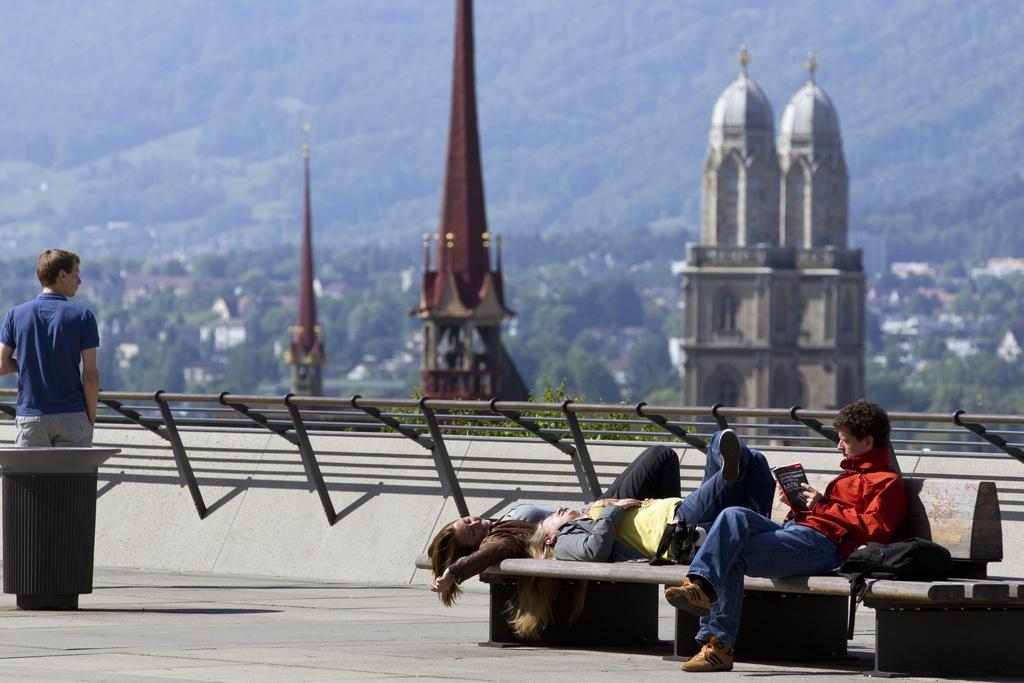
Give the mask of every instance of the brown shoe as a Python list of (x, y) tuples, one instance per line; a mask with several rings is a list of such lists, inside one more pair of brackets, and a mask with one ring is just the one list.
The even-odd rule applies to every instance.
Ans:
[(665, 598), (672, 606), (699, 617), (707, 616), (710, 612), (711, 600), (703, 588), (688, 577), (685, 577), (681, 586), (669, 586), (665, 588)]
[(733, 650), (722, 643), (717, 636), (712, 636), (709, 641), (705, 643), (700, 651), (687, 661), (682, 663), (681, 670), (689, 672), (703, 672), (730, 671), (733, 667)]

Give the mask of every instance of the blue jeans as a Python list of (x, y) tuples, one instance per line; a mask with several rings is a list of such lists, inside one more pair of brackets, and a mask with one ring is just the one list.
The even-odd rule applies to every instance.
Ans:
[(685, 497), (677, 511), (677, 519), (681, 517), (688, 525), (711, 525), (722, 510), (735, 506), (745, 507), (766, 516), (770, 515), (775, 488), (775, 483), (765, 458), (760, 452), (751, 449), (741, 442), (741, 453), (738, 479), (730, 482), (723, 479), (721, 473), (723, 461), (720, 451), (721, 432), (716, 432), (709, 443), (703, 479), (699, 487)]
[[(716, 487), (700, 497), (700, 513), (713, 516), (715, 520), (705, 540), (690, 565), (688, 573), (706, 579), (715, 589), (717, 597), (708, 616), (701, 618), (697, 639), (705, 642), (713, 635), (732, 648), (739, 629), (743, 598), (744, 575), (769, 578), (826, 573), (838, 567), (842, 561), (837, 546), (823, 534), (811, 528), (791, 522), (780, 524), (769, 519), (771, 500), (774, 490), (774, 482), (761, 454), (750, 450), (744, 445), (740, 480), (732, 484), (754, 477), (746, 486), (715, 495)], [(714, 510), (714, 504), (734, 498), (740, 489), (750, 497), (744, 503)], [(683, 502), (684, 506), (712, 480), (710, 479)], [(755, 472), (744, 473), (744, 462), (753, 463)], [(709, 466), (713, 449), (709, 448)], [(746, 453), (762, 457), (749, 458)], [(694, 524), (687, 515), (686, 521)], [(711, 444), (718, 439), (717, 433)]]

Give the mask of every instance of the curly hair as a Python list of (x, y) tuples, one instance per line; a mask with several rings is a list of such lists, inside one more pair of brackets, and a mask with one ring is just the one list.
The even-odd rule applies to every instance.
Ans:
[(887, 412), (878, 405), (862, 399), (843, 407), (838, 413), (833, 421), (833, 428), (842, 429), (857, 439), (863, 439), (868, 436), (873, 437), (875, 447), (888, 446), (890, 435), (890, 422)]
[[(536, 640), (551, 620), (553, 603), (559, 586), (554, 579), (530, 576), (524, 576), (517, 579), (517, 592), (514, 601), (510, 603), (505, 613), (508, 621), (514, 632), (518, 637), (528, 640)], [(546, 530), (539, 525), (528, 543), (529, 555), (535, 559), (555, 559), (553, 548), (545, 543)], [(574, 623), (583, 611), (587, 582), (583, 581), (574, 581), (574, 599), (573, 608), (569, 616), (569, 624)]]
[[(465, 555), (469, 554), (470, 550), (462, 546), (455, 537), (454, 521), (441, 528), (428, 547), (428, 554), (431, 560), (431, 565), (435, 578), (441, 576), (447, 567)], [(440, 593), (439, 597), (444, 605), (449, 607), (453, 606), (458, 597), (462, 594), (462, 590), (457, 583), (453, 583), (450, 587)]]

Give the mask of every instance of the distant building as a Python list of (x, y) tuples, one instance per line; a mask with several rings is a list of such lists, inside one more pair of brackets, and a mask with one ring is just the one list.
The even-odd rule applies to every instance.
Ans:
[[(322, 341), (322, 329), (317, 322), (313, 262), (311, 201), (310, 194), (310, 147), (308, 143), (303, 146), (304, 182), (303, 238), (302, 245), (297, 324), (289, 329), (292, 341), (290, 348), (284, 355), (285, 362), (291, 366), (291, 393), (301, 396), (321, 396), (323, 389), (323, 366), (327, 360)], [(308, 134), (309, 128), (307, 124), (304, 128)]]
[(708, 405), (789, 407), (795, 404), (829, 409), (849, 402), (864, 394), (864, 325), (865, 283), (860, 251), (847, 248), (848, 179), (837, 113), (830, 99), (814, 79), (816, 64), (811, 54), (808, 64), (809, 79), (787, 104), (776, 141), (772, 110), (767, 97), (747, 73), (748, 55), (744, 46), (740, 55), (741, 73), (723, 92), (714, 106), (704, 169), (701, 243), (688, 245), (683, 290), (685, 304), (684, 369), (684, 403), (691, 405)]
[(971, 269), (970, 274), (971, 278), (975, 278), (983, 276), (1002, 278), (1017, 274), (1024, 273), (1024, 259), (1018, 258), (990, 258), (985, 267)]
[(226, 320), (239, 317), (239, 310), (238, 299), (234, 297), (222, 297), (217, 298), (211, 306), (211, 311), (216, 314), (219, 319)]
[(115, 361), (118, 367), (122, 369), (129, 369), (134, 358), (138, 356), (140, 349), (139, 345), (134, 343), (120, 343), (115, 348)]
[(222, 377), (223, 374), (218, 366), (212, 363), (194, 363), (183, 367), (183, 378), (187, 387), (197, 387), (211, 384)]
[(219, 319), (200, 325), (199, 330), (199, 339), (201, 343), (207, 343), (212, 340), (214, 351), (225, 351), (245, 343), (247, 338), (246, 327), (244, 320), (233, 318), (223, 320)]
[(472, 0), (457, 0), (451, 110), (445, 179), (439, 231), (436, 235), (436, 262), (432, 265), (430, 237), (424, 234), (424, 270), (419, 304), (413, 312), (423, 321), (421, 368), (422, 388), (425, 395), (436, 398), (459, 399), (527, 399), (528, 391), (501, 339), (501, 324), (514, 313), (505, 304), (499, 237), (495, 263), (492, 269), (490, 250), (492, 239), (487, 226), (476, 111)]
[(946, 346), (947, 350), (961, 358), (977, 354), (979, 349), (976, 341), (972, 339), (960, 338), (950, 338), (946, 340)]
[(1007, 362), (1016, 362), (1024, 349), (1024, 330), (1015, 330), (1011, 329), (1007, 330), (997, 347), (996, 354), (1003, 360)]
[(928, 277), (933, 278), (938, 274), (936, 268), (931, 264), (924, 262), (896, 262), (891, 264), (890, 268), (890, 272), (897, 277), (901, 279), (906, 279), (911, 276), (920, 277)]

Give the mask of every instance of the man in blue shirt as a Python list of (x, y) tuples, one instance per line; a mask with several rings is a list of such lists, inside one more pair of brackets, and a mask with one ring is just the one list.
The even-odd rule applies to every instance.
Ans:
[(81, 282), (79, 274), (80, 259), (74, 252), (52, 249), (41, 253), (37, 266), (37, 276), (44, 290), (35, 299), (17, 306), (7, 313), (0, 331), (0, 374), (18, 374), (17, 430), (16, 445), (22, 447), (68, 446), (91, 446), (100, 384), (97, 360), (99, 337), (95, 317), (90, 311), (69, 301), (76, 293)]

